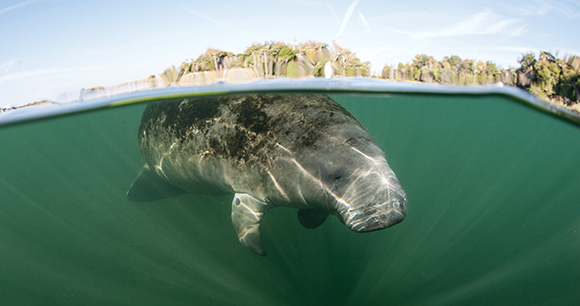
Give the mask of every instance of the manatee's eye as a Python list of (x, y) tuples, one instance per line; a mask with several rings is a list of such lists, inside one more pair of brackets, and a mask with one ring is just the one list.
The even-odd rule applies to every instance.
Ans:
[(345, 172), (344, 169), (338, 169), (336, 170), (331, 172), (329, 176), (329, 178), (331, 181), (335, 181), (339, 180), (345, 176)]
[(320, 169), (321, 173), (326, 174), (321, 178), (329, 182), (335, 182), (347, 176), (348, 175), (347, 170), (348, 166), (344, 163), (342, 159), (334, 159), (330, 160)]

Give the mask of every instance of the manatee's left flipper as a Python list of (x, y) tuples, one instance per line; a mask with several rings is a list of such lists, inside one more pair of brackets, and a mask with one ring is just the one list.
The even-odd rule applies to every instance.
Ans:
[(262, 245), (260, 229), (260, 222), (267, 210), (267, 203), (261, 200), (255, 198), (247, 194), (236, 193), (232, 203), (232, 221), (240, 242), (249, 249), (259, 255), (265, 256), (266, 252)]
[(326, 210), (316, 208), (312, 209), (298, 209), (298, 218), (301, 224), (306, 228), (311, 229), (316, 228), (323, 224), (329, 214)]

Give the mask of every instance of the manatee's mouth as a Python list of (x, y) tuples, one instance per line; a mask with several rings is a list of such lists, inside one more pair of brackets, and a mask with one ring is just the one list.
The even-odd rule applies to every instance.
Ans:
[(386, 210), (377, 211), (376, 209), (370, 209), (359, 212), (351, 211), (349, 212), (350, 218), (344, 220), (345, 225), (352, 231), (361, 233), (374, 231), (386, 228), (394, 225), (403, 221), (406, 215), (406, 206), (403, 205), (398, 208), (393, 208)]

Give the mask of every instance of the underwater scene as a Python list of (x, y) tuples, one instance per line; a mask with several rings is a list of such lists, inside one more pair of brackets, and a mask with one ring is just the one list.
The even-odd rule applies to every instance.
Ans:
[[(379, 91), (345, 81), (304, 82), (275, 80), (255, 85), (206, 87), (199, 89), (161, 89), (62, 105), (38, 106), (39, 111), (13, 110), (0, 115), (0, 303), (4, 305), (443, 305), (573, 305), (580, 302), (580, 128), (578, 119), (545, 110), (510, 91), (481, 87), (457, 90), (441, 87), (390, 85)], [(250, 94), (260, 96), (266, 94), (326, 94), (355, 118), (381, 150), (406, 195), (406, 216), (390, 227), (362, 234), (348, 228), (337, 212), (311, 228), (305, 228), (297, 216), (297, 207), (277, 207), (268, 211), (260, 222), (261, 240), (268, 256), (260, 256), (241, 243), (232, 220), (232, 194), (204, 195), (188, 191), (149, 201), (130, 201), (127, 193), (146, 162), (140, 148), (140, 123), (146, 107), (154, 102), (166, 103), (199, 97), (210, 99)], [(335, 147), (318, 160), (334, 159)], [(278, 182), (294, 180), (274, 173)], [(347, 168), (357, 164), (335, 159)]]

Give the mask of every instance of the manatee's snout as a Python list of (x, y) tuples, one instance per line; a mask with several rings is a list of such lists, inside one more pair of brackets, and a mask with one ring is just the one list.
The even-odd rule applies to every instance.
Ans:
[(361, 233), (374, 231), (386, 228), (394, 225), (403, 221), (407, 212), (407, 200), (405, 194), (397, 194), (396, 196), (392, 196), (384, 202), (371, 201), (365, 205), (361, 205), (357, 207), (352, 207), (340, 215), (340, 217), (345, 225), (352, 231)]

